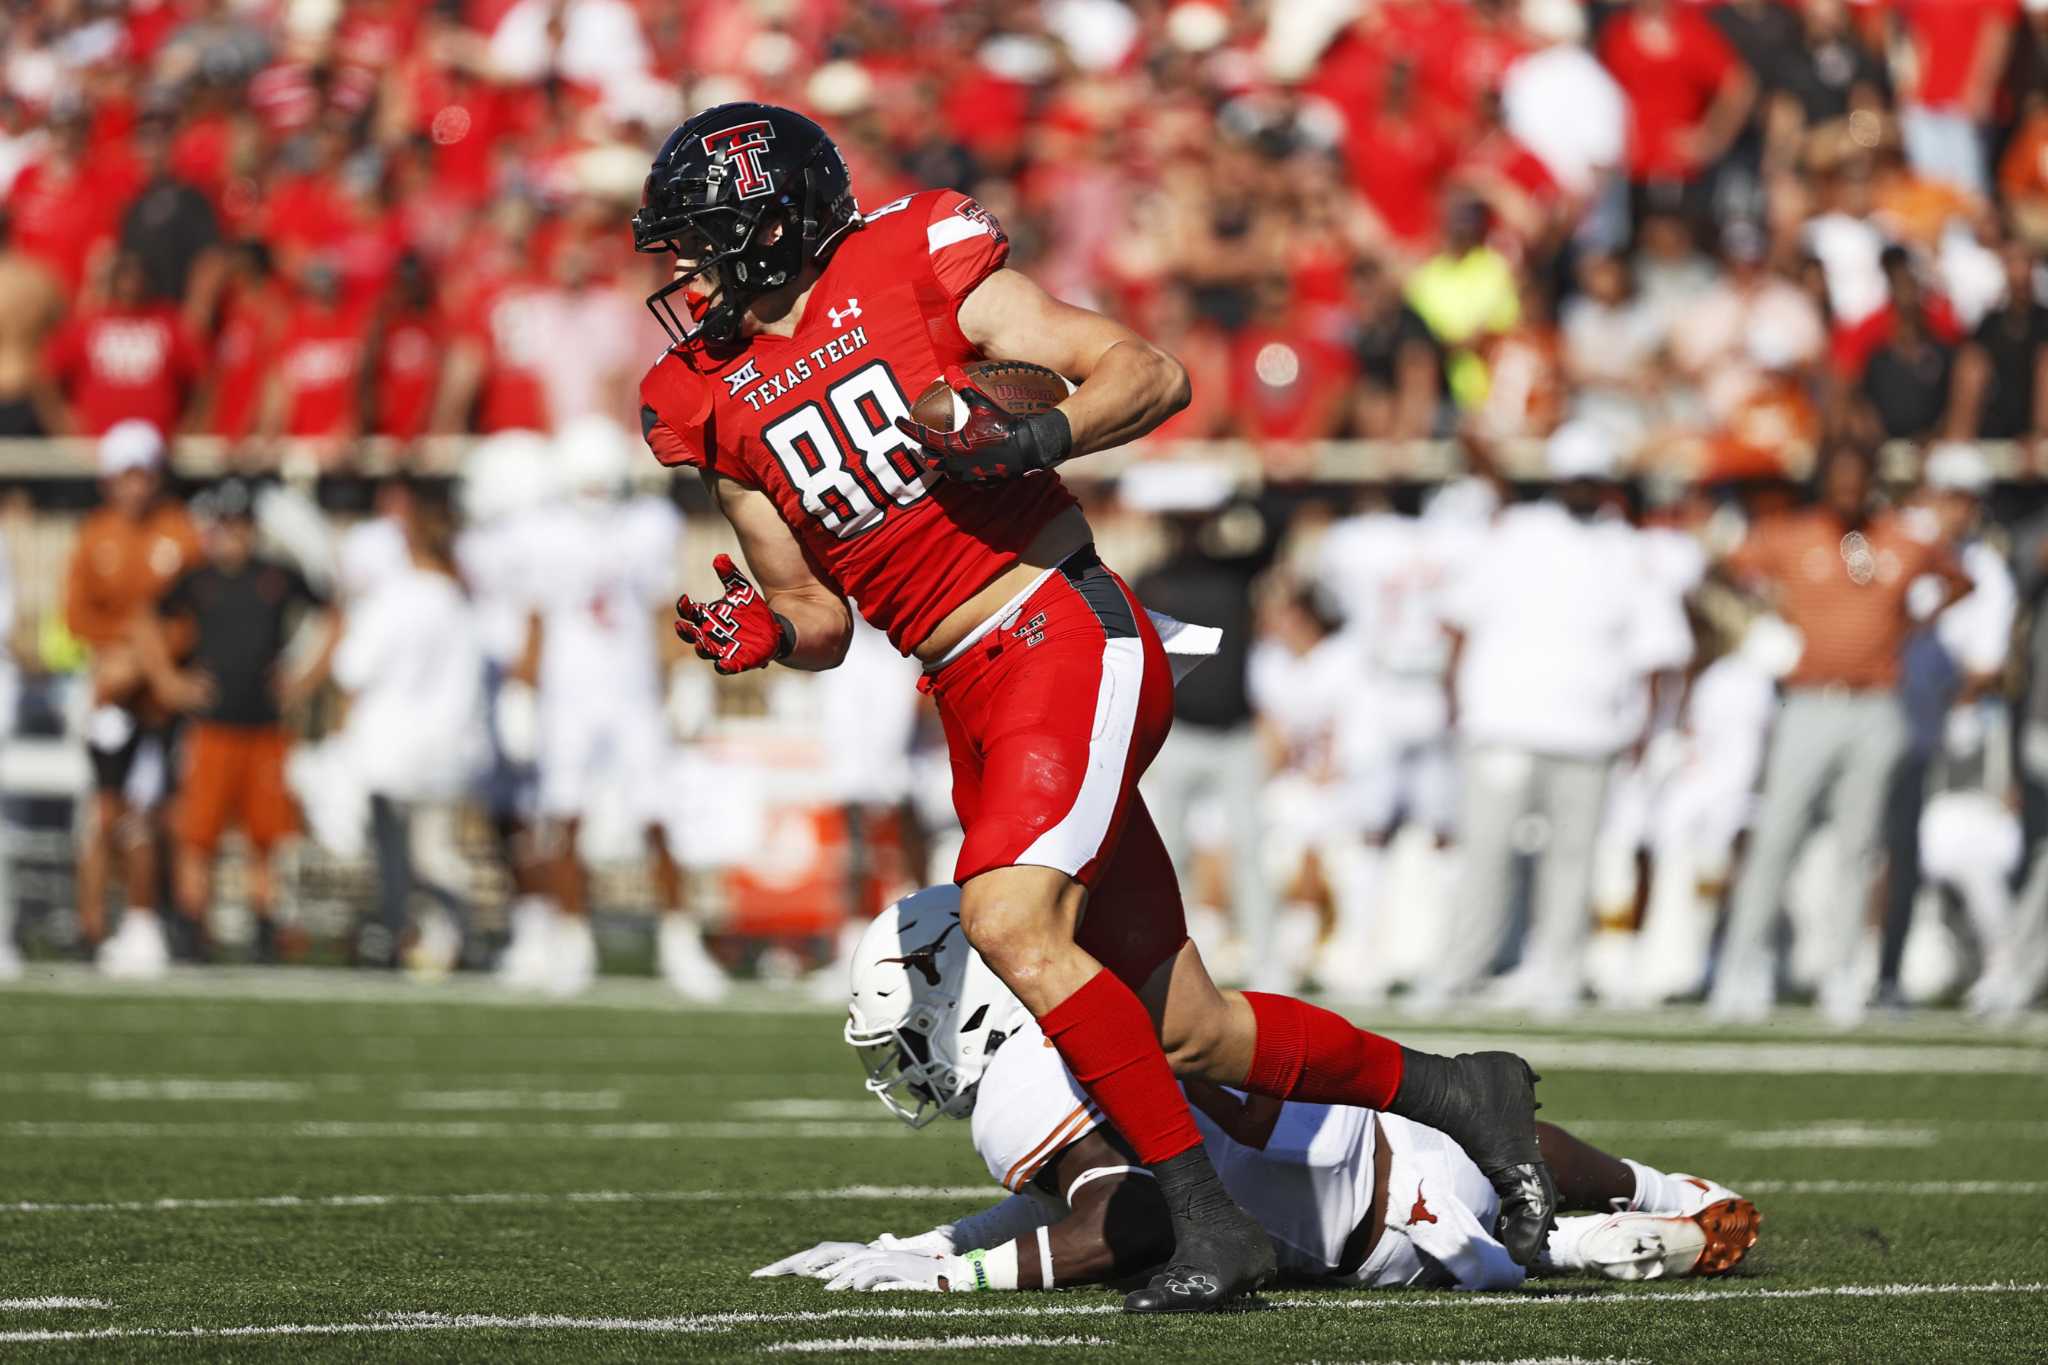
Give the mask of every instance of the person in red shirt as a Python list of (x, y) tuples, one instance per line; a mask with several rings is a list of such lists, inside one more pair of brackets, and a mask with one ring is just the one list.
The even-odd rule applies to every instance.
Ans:
[(58, 277), (68, 293), (76, 294), (87, 280), (94, 257), (116, 233), (121, 212), (140, 183), (132, 159), (116, 159), (114, 164), (96, 164), (88, 154), (89, 124), (75, 116), (56, 123), (48, 153), (16, 176), (6, 202), (15, 248), (44, 262)]
[(2003, 74), (2020, 8), (2019, 0), (1901, 0), (1917, 78), (1904, 94), (1900, 110), (1900, 131), (1909, 161), (1922, 173), (1976, 194), (1987, 194), (1989, 187), (1985, 134), (1998, 84)]
[(1456, 149), (1419, 106), (1414, 90), (1414, 66), (1399, 58), (1388, 67), (1382, 100), (1372, 108), (1353, 107), (1347, 123), (1344, 151), (1350, 178), (1398, 245), (1412, 249), (1426, 246), (1436, 231), (1441, 183), (1455, 163)]
[(1717, 29), (1694, 8), (1666, 0), (1636, 0), (1628, 9), (1615, 13), (1600, 31), (1596, 54), (1628, 96), (1631, 112), (1628, 176), (1638, 186), (1659, 182), (1694, 183), (1727, 150), (1748, 117), (1755, 95), (1755, 80)]
[(1307, 325), (1293, 301), (1284, 278), (1274, 276), (1257, 287), (1257, 309), (1251, 323), (1234, 335), (1231, 345), (1231, 393), (1240, 434), (1262, 445), (1288, 446), (1332, 437), (1344, 421), (1356, 369), (1349, 349)]
[(201, 353), (169, 303), (147, 300), (144, 268), (137, 257), (121, 251), (112, 262), (108, 304), (77, 313), (52, 336), (45, 359), (58, 394), (64, 428), (96, 437), (123, 420), (139, 419), (166, 433), (179, 429), (202, 373)]
[(288, 302), (276, 276), (267, 245), (257, 241), (238, 242), (228, 253), (222, 305), (211, 354), (211, 398), (205, 421), (206, 430), (235, 442), (248, 438), (257, 430)]
[(400, 260), (396, 279), (371, 335), (368, 352), (375, 358), (371, 402), (371, 431), (407, 440), (424, 435), (441, 415), (435, 411), (444, 371), (443, 358), (448, 338), (446, 325), (423, 261), (414, 254)]
[(456, 409), (469, 411), (471, 428), (485, 434), (509, 430), (550, 431), (552, 423), (542, 370), (556, 341), (548, 331), (550, 281), (535, 271), (522, 271), (483, 289), (464, 320), (465, 333), (458, 345), (451, 385)]
[(361, 370), (364, 321), (341, 304), (338, 274), (327, 262), (317, 261), (301, 273), (300, 297), (285, 321), (270, 382), (266, 428), (273, 434), (338, 443), (360, 431)]

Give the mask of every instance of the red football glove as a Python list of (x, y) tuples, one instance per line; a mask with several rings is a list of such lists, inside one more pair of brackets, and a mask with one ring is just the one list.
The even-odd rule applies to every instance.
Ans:
[(918, 444), (926, 467), (961, 482), (987, 482), (1012, 478), (1054, 466), (1071, 453), (1073, 436), (1066, 416), (1056, 408), (1029, 415), (1009, 414), (972, 383), (959, 366), (948, 366), (945, 373), (946, 381), (967, 407), (967, 416), (958, 431), (940, 431), (905, 417), (896, 418), (896, 428)]
[(712, 563), (725, 591), (720, 599), (702, 606), (685, 595), (677, 598), (675, 632), (699, 657), (711, 661), (719, 673), (728, 675), (764, 667), (789, 655), (795, 643), (794, 629), (786, 619), (770, 610), (764, 598), (727, 555), (720, 554)]

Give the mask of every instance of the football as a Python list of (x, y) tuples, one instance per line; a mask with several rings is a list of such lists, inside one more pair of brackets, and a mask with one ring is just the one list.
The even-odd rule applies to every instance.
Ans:
[[(1054, 406), (1074, 390), (1072, 385), (1057, 372), (1042, 366), (1019, 361), (978, 361), (961, 367), (978, 388), (1007, 412), (1022, 415), (1043, 411)], [(912, 408), (912, 419), (935, 430), (955, 431), (966, 418), (965, 406), (943, 378), (934, 381), (918, 397)]]

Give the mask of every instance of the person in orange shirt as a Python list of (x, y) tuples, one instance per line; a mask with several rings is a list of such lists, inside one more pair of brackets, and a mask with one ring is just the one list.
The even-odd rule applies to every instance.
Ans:
[(136, 629), (172, 581), (200, 557), (199, 537), (182, 504), (162, 491), (163, 437), (155, 427), (136, 420), (117, 424), (102, 437), (98, 455), (104, 502), (81, 526), (68, 566), (64, 598), (66, 626), (90, 651), (91, 708), (85, 735), (95, 783), (91, 806), (78, 847), (77, 909), (84, 938), (94, 944), (102, 938), (107, 882), (118, 857), (129, 905), (116, 934), (100, 945), (99, 964), (112, 976), (160, 975), (169, 956), (157, 915), (153, 819), (168, 787), (169, 712), (149, 686), (136, 645)]
[(1833, 1023), (1856, 1023), (1868, 1002), (1857, 964), (1891, 777), (1908, 744), (1906, 721), (1897, 691), (1903, 646), (1914, 624), (1907, 605), (1910, 586), (1930, 574), (1946, 587), (1941, 610), (1968, 594), (1972, 583), (1952, 551), (1896, 513), (1874, 506), (1872, 458), (1861, 449), (1840, 445), (1822, 453), (1816, 472), (1817, 498), (1811, 507), (1760, 522), (1720, 568), (1736, 585), (1756, 590), (1803, 639), (1802, 655), (1786, 677), (1747, 858), (1733, 896), (1709, 1007), (1721, 1019), (1754, 1020), (1767, 1014), (1775, 995), (1771, 932), (1790, 874), (1824, 796), (1830, 810), (1841, 859), (1834, 910), (1819, 931), (1829, 936), (1818, 1003)]

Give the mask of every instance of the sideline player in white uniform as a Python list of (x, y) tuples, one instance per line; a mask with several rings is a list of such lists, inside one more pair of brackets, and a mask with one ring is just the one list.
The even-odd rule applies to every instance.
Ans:
[[(992, 1178), (1011, 1193), (1001, 1203), (915, 1236), (820, 1244), (757, 1270), (755, 1276), (802, 1275), (826, 1281), (826, 1289), (964, 1291), (1063, 1287), (1125, 1279), (1165, 1258), (1173, 1246), (1165, 1206), (1152, 1180), (1069, 1073), (1027, 1012), (971, 950), (958, 929), (959, 889), (942, 885), (906, 898), (874, 921), (857, 954), (846, 1039), (862, 1054), (870, 1091), (914, 1128), (939, 1117), (970, 1118), (973, 1141)], [(1288, 1276), (1331, 1286), (1514, 1289), (1525, 1276), (1490, 1231), (1497, 1203), (1491, 1186), (1464, 1152), (1439, 1131), (1372, 1110), (1277, 1101), (1191, 1084), (1188, 1093), (1223, 1183), (1268, 1233)], [(1724, 1273), (1739, 1263), (1755, 1241), (1760, 1218), (1752, 1204), (1716, 1183), (1608, 1156), (1552, 1125), (1538, 1124), (1544, 1155), (1559, 1183), (1560, 1206), (1601, 1210), (1556, 1221), (1538, 1268), (1635, 1280)]]
[[(1451, 660), (1443, 611), (1444, 591), (1457, 566), (1471, 555), (1494, 509), (1494, 500), (1478, 481), (1446, 488), (1421, 516), (1404, 515), (1383, 501), (1331, 525), (1318, 549), (1318, 583), (1344, 615), (1343, 633), (1359, 650), (1363, 688), (1349, 703), (1341, 757), (1354, 819), (1365, 834), (1350, 869), (1337, 933), (1325, 953), (1324, 981), (1331, 988), (1362, 997), (1379, 997), (1400, 976), (1401, 966), (1385, 948), (1388, 936), (1432, 936), (1447, 878), (1449, 850), (1455, 830), (1459, 778), (1444, 676)], [(1383, 885), (1392, 840), (1404, 824), (1428, 833), (1432, 851), (1396, 922), (1385, 922)]]
[(532, 518), (523, 535), (524, 604), (530, 624), (523, 665), (538, 689), (539, 812), (546, 826), (557, 908), (536, 983), (557, 994), (576, 994), (593, 980), (598, 962), (590, 928), (588, 880), (577, 841), (586, 824), (607, 800), (622, 799), (626, 814), (644, 833), (658, 908), (657, 955), (662, 975), (691, 1000), (712, 1001), (723, 997), (728, 984), (683, 905), (683, 882), (662, 823), (675, 770), (661, 694), (655, 611), (672, 602), (681, 517), (665, 498), (625, 496), (633, 455), (627, 432), (603, 417), (586, 417), (568, 424), (557, 439), (557, 460), (565, 496)]

